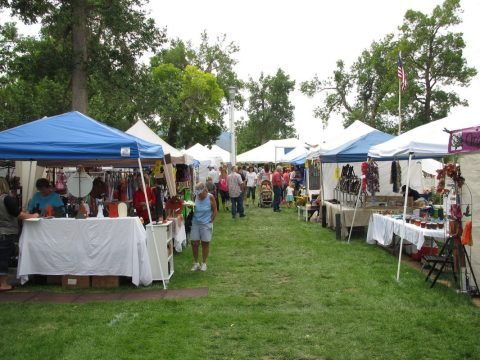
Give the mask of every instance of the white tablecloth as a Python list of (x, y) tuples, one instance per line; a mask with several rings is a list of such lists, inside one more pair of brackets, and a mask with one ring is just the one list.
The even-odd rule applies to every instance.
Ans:
[(419, 251), (422, 247), (426, 237), (432, 237), (438, 239), (442, 239), (446, 238), (446, 230), (442, 229), (435, 230), (423, 228), (409, 223), (403, 224), (403, 220), (396, 219), (388, 216), (384, 216), (380, 214), (373, 214), (370, 218), (366, 242), (372, 244), (378, 243), (382, 245), (387, 246), (392, 243), (393, 234), (400, 236), (417, 247)]
[(174, 246), (176, 251), (178, 252), (182, 252), (184, 247), (186, 247), (186, 239), (187, 241), (185, 225), (183, 219), (183, 218), (176, 217), (174, 218), (169, 218), (173, 223), (173, 230)]
[(59, 275), (96, 275), (125, 276), (132, 277), (132, 283), (136, 285), (149, 285), (152, 281), (152, 275), (146, 247), (146, 233), (138, 217), (121, 218), (55, 219), (44, 219), (34, 222), (25, 220), (19, 244), (20, 254), (17, 275), (23, 283), (28, 281), (28, 274)]

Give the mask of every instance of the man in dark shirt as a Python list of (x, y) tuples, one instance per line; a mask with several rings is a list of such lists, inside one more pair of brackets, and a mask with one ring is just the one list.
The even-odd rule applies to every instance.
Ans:
[(12, 251), (15, 242), (18, 238), (18, 220), (38, 217), (38, 214), (29, 214), (22, 211), (18, 206), (16, 199), (10, 196), (8, 182), (2, 177), (0, 177), (0, 291), (8, 291), (13, 288), (7, 282), (8, 268), (8, 264)]
[[(414, 202), (415, 201), (421, 197), (421, 196), (418, 191), (415, 190), (409, 187), (408, 194), (409, 197), (413, 197)], [(403, 185), (401, 189), (403, 197), (404, 196), (405, 196), (406, 185)]]

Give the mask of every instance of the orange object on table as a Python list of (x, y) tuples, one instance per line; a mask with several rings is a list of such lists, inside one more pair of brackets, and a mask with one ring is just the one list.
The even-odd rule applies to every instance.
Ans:
[(470, 220), (465, 223), (461, 240), (462, 245), (466, 245), (471, 246), (473, 245), (472, 238), (472, 221)]
[(115, 218), (119, 217), (118, 210), (118, 204), (116, 203), (110, 203), (108, 207), (109, 215), (110, 218)]
[(48, 217), (52, 217), (53, 215), (53, 209), (52, 205), (48, 204), (50, 205), (47, 205), (46, 210), (46, 216)]

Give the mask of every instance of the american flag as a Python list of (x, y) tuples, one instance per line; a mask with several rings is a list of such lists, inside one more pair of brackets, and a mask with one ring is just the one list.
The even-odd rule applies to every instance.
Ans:
[(404, 68), (401, 56), (399, 53), (397, 62), (398, 66), (398, 77), (400, 81), (400, 86), (402, 91), (405, 91), (407, 87), (407, 80), (405, 74)]

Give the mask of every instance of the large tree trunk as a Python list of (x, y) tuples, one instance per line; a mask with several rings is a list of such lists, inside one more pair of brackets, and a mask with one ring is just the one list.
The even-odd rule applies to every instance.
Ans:
[(177, 119), (171, 119), (167, 137), (167, 142), (174, 147), (177, 147), (178, 137), (178, 123)]
[(72, 13), (73, 17), (72, 21), (73, 45), (73, 63), (72, 86), (72, 110), (78, 111), (85, 114), (87, 113), (88, 102), (87, 85), (87, 73), (86, 69), (87, 57), (87, 26), (86, 22), (87, 14), (87, 7), (86, 0), (72, 0), (72, 5), (73, 9)]

